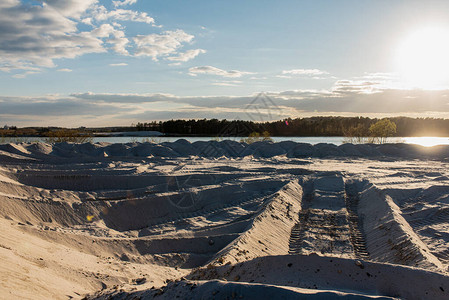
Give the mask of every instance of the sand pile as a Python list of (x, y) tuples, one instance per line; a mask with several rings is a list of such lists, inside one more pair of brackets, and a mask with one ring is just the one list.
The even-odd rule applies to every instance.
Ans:
[(19, 155), (20, 157), (37, 158), (43, 156), (57, 158), (94, 157), (98, 158), (105, 157), (168, 157), (172, 158), (196, 156), (203, 157), (242, 157), (251, 156), (261, 158), (268, 158), (285, 155), (290, 158), (298, 158), (311, 157), (315, 158), (336, 157), (357, 157), (361, 158), (372, 157), (425, 158), (444, 159), (449, 156), (449, 146), (443, 146), (427, 147), (409, 144), (356, 144), (345, 144), (338, 146), (331, 144), (321, 143), (314, 145), (289, 141), (275, 143), (267, 141), (248, 144), (229, 140), (219, 141), (199, 141), (191, 143), (183, 139), (172, 142), (166, 142), (159, 144), (149, 142), (145, 143), (111, 144), (107, 143), (85, 144), (79, 144), (61, 143), (50, 145), (39, 143), (28, 143), (0, 145), (0, 155), (7, 153)]
[(109, 299), (159, 298), (172, 299), (177, 296), (190, 299), (240, 297), (260, 299), (268, 295), (291, 297), (362, 299), (366, 298), (445, 299), (449, 298), (449, 234), (449, 173), (445, 159), (446, 146), (426, 149), (410, 145), (310, 145), (291, 142), (243, 144), (231, 141), (190, 143), (181, 139), (175, 143), (93, 144), (13, 144), (0, 146), (0, 258), (2, 262), (0, 293), (8, 298), (39, 299), (94, 298)]

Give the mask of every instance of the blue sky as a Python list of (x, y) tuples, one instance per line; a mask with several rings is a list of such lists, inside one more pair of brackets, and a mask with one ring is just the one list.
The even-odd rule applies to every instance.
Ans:
[[(128, 125), (135, 122), (176, 118), (212, 118), (245, 119), (247, 107), (259, 92), (265, 92), (276, 104), (276, 114), (269, 114), (269, 106), (259, 113), (272, 119), (318, 115), (349, 115), (386, 116), (397, 115), (449, 117), (449, 76), (444, 75), (449, 60), (442, 54), (435, 54), (433, 49), (449, 47), (449, 1), (348, 1), (252, 1), (90, 0), (56, 0), (38, 1), (2, 0), (0, 7), (0, 122), (22, 126), (32, 125), (89, 126)], [(425, 43), (432, 45), (426, 49), (419, 46)], [(424, 30), (425, 34), (413, 35)], [(434, 38), (426, 41), (426, 35)]]

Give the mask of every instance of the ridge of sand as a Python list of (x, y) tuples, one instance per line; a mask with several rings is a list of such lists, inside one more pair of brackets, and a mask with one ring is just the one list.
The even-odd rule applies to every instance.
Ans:
[(366, 188), (361, 194), (360, 199), (359, 211), (364, 221), (363, 225), (367, 242), (367, 250), (370, 254), (371, 259), (381, 262), (418, 266), (427, 269), (441, 271), (445, 269), (442, 263), (433, 255), (429, 249), (418, 237), (411, 227), (401, 215), (399, 207), (393, 201), (391, 197), (382, 193), (373, 186)]
[(260, 211), (256, 214), (249, 225), (247, 230), (221, 251), (217, 253), (212, 264), (235, 264), (243, 260), (249, 260), (263, 256), (288, 254), (289, 250), (289, 241), (291, 229), (298, 220), (298, 214), (301, 205), (302, 189), (297, 181), (291, 181), (275, 194), (262, 206)]
[(0, 145), (0, 254), (2, 262), (0, 298), (45, 299), (87, 298), (114, 299), (152, 298), (169, 299), (181, 294), (186, 298), (242, 296), (258, 298), (273, 294), (286, 297), (345, 298), (449, 299), (449, 233), (449, 147), (424, 148), (411, 145), (343, 145), (284, 143), (256, 143), (249, 145), (230, 141), (190, 143), (182, 140), (173, 143), (87, 144), (22, 144)]
[(43, 157), (57, 160), (66, 159), (95, 158), (99, 160), (111, 157), (171, 157), (171, 158), (196, 156), (201, 157), (230, 157), (234, 158), (250, 156), (260, 158), (269, 158), (284, 155), (291, 158), (313, 157), (317, 158), (332, 157), (351, 157), (372, 158), (385, 157), (446, 159), (449, 154), (449, 146), (444, 145), (429, 147), (411, 144), (344, 144), (337, 146), (332, 144), (322, 143), (314, 145), (294, 142), (281, 142), (275, 143), (268, 141), (263, 141), (248, 144), (230, 140), (219, 141), (200, 141), (192, 143), (181, 139), (174, 142), (166, 142), (159, 144), (149, 142), (143, 143), (112, 144), (108, 143), (88, 143), (82, 144), (60, 143), (55, 144), (31, 143), (7, 144), (0, 145), (0, 156), (3, 160), (22, 161), (27, 159), (38, 160)]

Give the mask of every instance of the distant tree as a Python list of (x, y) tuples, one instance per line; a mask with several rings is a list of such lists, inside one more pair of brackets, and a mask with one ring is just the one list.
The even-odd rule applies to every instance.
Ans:
[(358, 144), (365, 143), (369, 141), (368, 136), (368, 131), (366, 127), (362, 124), (359, 123), (359, 124), (351, 126), (351, 127), (345, 130), (344, 129), (344, 133), (345, 137), (343, 142), (346, 143)]
[[(347, 137), (348, 142), (356, 143), (363, 142), (385, 142), (383, 133), (369, 131), (370, 127), (380, 120), (366, 117), (308, 117), (293, 119), (289, 118), (277, 121), (260, 123), (251, 121), (235, 120), (199, 119), (158, 121), (148, 121), (134, 125), (133, 130), (156, 130), (166, 134), (181, 135), (219, 136), (226, 137), (230, 136), (237, 137), (248, 136), (253, 132), (257, 132), (261, 133), (265, 131), (269, 132), (271, 136), (343, 136)], [(449, 119), (394, 117), (388, 120), (396, 125), (396, 132), (391, 135), (402, 137), (411, 136), (449, 136)], [(4, 131), (5, 136), (12, 135), (23, 135), (24, 131), (22, 130), (14, 133)], [(113, 131), (127, 131), (131, 128), (114, 127)], [(376, 135), (376, 137), (371, 136), (371, 134)]]
[(380, 143), (381, 144), (386, 142), (388, 137), (389, 137), (393, 136), (396, 132), (397, 128), (396, 129), (396, 124), (388, 119), (384, 119), (380, 120), (370, 126), (369, 130), (370, 134), (375, 140), (374, 142)]
[(245, 142), (245, 143), (249, 144), (260, 141), (272, 141), (272, 140), (268, 131), (264, 131), (261, 135), (259, 132), (252, 132), (247, 138), (241, 139), (241, 142)]
[(92, 142), (93, 139), (91, 134), (86, 132), (82, 132), (78, 130), (60, 129), (52, 131), (50, 131), (45, 135), (47, 136), (45, 140), (48, 143), (59, 143), (63, 142), (76, 143), (81, 143)]

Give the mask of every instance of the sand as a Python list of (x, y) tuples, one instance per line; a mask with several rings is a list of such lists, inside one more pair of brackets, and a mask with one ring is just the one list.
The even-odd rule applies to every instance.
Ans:
[(28, 143), (0, 145), (0, 299), (7, 299), (211, 299), (243, 298), (248, 299), (296, 298), (301, 299), (449, 299), (449, 294), (449, 146), (428, 147), (400, 144), (370, 145), (344, 145), (258, 142), (249, 145), (232, 141), (191, 143), (183, 139), (173, 143), (85, 144), (58, 144)]

